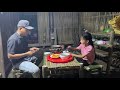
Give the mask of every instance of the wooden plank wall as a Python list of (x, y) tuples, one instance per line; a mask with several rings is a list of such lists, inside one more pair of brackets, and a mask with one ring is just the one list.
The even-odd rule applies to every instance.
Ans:
[(58, 40), (58, 44), (75, 44), (75, 42), (79, 42), (79, 32), (80, 34), (79, 29), (79, 19), (78, 21), (79, 17), (78, 18), (79, 13), (77, 12), (54, 12), (54, 29), (58, 30), (57, 31)]
[[(50, 24), (53, 23), (54, 25), (53, 29), (55, 29), (57, 30), (58, 40), (58, 44), (75, 44), (79, 43), (80, 31), (79, 17), (79, 13), (77, 12), (53, 12), (53, 19), (50, 19), (49, 12), (38, 12), (37, 15), (38, 32), (39, 36), (38, 34), (39, 44), (40, 46), (51, 45), (50, 32), (51, 31)], [(17, 28), (17, 24), (20, 19), (20, 13), (22, 12), (2, 12), (4, 13), (0, 13), (0, 22), (1, 38), (1, 43), (0, 48), (2, 48), (3, 49), (0, 53), (2, 55), (3, 52), (3, 60), (2, 57), (1, 58), (0, 63), (4, 65), (1, 69), (2, 72), (3, 70), (3, 77), (6, 77), (9, 72), (11, 65), (11, 64), (7, 57), (7, 41), (10, 36), (15, 32)], [(31, 12), (30, 14), (32, 14)], [(2, 47), (3, 45), (3, 48)]]
[(8, 39), (16, 30), (17, 29), (16, 24), (17, 23), (19, 19), (18, 14), (17, 12), (3, 12), (3, 14), (0, 14), (0, 22), (1, 36), (1, 42), (0, 42), (2, 45), (1, 44), (0, 48), (3, 48), (0, 50), (0, 54), (3, 56), (0, 56), (2, 59), (1, 58), (0, 63), (3, 65), (0, 66), (2, 69), (2, 76), (5, 77), (6, 77), (9, 72), (11, 68), (11, 64), (7, 57), (7, 41)]
[(29, 35), (29, 44), (34, 44), (32, 43), (37, 44), (38, 42), (38, 29), (37, 16), (37, 12), (19, 12), (19, 19), (26, 20), (27, 20), (31, 23), (29, 24), (34, 27), (34, 30), (31, 31), (31, 35)]
[(49, 29), (50, 31), (49, 24), (49, 17), (48, 12), (38, 12), (37, 15), (38, 19), (37, 23), (38, 21), (38, 26), (39, 40), (39, 45), (42, 46), (49, 46), (51, 43), (50, 34)]
[(100, 30), (100, 26), (102, 26), (102, 24), (105, 28), (109, 28), (111, 26), (108, 25), (108, 21), (114, 17), (114, 16), (119, 15), (120, 15), (120, 12), (80, 12), (80, 17), (79, 15), (80, 19), (80, 22), (79, 22), (82, 26), (83, 27), (87, 29), (92, 32), (99, 32)]
[[(57, 44), (76, 44), (74, 43), (79, 42), (79, 36), (80, 32), (79, 27), (80, 29), (79, 25), (79, 21), (78, 18), (79, 18), (78, 14), (80, 13), (77, 12), (38, 12), (38, 26), (39, 38), (39, 42), (40, 46), (45, 45), (50, 45), (51, 43), (51, 32), (56, 30), (57, 34), (58, 35), (56, 35), (58, 39), (57, 43), (58, 42)], [(51, 16), (52, 15), (54, 16)]]

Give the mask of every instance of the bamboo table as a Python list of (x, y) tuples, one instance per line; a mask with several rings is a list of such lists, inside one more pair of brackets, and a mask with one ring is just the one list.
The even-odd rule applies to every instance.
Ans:
[[(48, 56), (44, 55), (42, 69), (42, 77), (44, 78), (48, 78), (52, 75), (60, 75), (62, 72), (62, 74), (66, 72), (66, 74), (68, 70), (69, 71), (73, 69), (73, 70), (76, 69), (77, 70), (79, 74), (79, 78), (82, 78), (83, 76), (83, 71), (82, 73), (83, 68), (82, 70), (83, 66), (83, 63), (79, 63), (74, 57), (74, 60), (70, 62), (66, 63), (53, 63), (49, 61), (47, 61), (47, 57)], [(55, 72), (58, 71), (57, 73)]]

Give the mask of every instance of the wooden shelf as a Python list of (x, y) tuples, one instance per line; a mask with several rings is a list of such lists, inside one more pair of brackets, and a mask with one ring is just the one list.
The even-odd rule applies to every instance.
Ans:
[(120, 45), (113, 45), (113, 47), (115, 47), (116, 49), (116, 47), (120, 48)]
[(41, 46), (37, 43), (33, 44), (28, 44), (28, 47), (37, 47)]
[(119, 36), (120, 38), (120, 34), (115, 34), (115, 36)]
[(108, 57), (108, 52), (102, 51), (104, 50), (96, 49), (95, 50), (96, 55), (103, 57)]
[(94, 43), (95, 46), (98, 46), (106, 48), (112, 48), (112, 45), (105, 45), (107, 44), (103, 45), (99, 45)]
[[(111, 61), (110, 63), (112, 55), (113, 50), (112, 52), (113, 45), (110, 45), (113, 44), (114, 40), (113, 42), (114, 35), (115, 37), (114, 32), (108, 33), (110, 34), (106, 33), (102, 33), (98, 32), (96, 33), (91, 33), (94, 38), (95, 36), (95, 39), (99, 39), (97, 40), (104, 38), (102, 39), (106, 38), (109, 39), (110, 43), (112, 44), (99, 45), (95, 43), (94, 42), (95, 47), (98, 47), (96, 48), (100, 47), (101, 49), (109, 49), (109, 51), (108, 52), (98, 49), (94, 49), (96, 50), (95, 54), (96, 52), (96, 55), (101, 56), (100, 59), (102, 57), (104, 61), (104, 57), (105, 59), (107, 56), (108, 60), (107, 61), (105, 60), (107, 65), (106, 68), (106, 73), (109, 74), (110, 73), (110, 69)], [(117, 36), (117, 35), (116, 34), (116, 36)], [(103, 47), (104, 48), (102, 48), (102, 47)]]
[(90, 33), (94, 36), (98, 36), (103, 37), (110, 37), (110, 34), (102, 33)]
[[(98, 36), (103, 37), (110, 37), (110, 34), (102, 33), (90, 33), (94, 36)], [(115, 38), (116, 36), (120, 37), (120, 34), (115, 34)]]

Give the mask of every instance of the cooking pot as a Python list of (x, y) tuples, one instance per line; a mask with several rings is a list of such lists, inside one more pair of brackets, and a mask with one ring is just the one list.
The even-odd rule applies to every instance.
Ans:
[(50, 51), (54, 53), (61, 53), (63, 49), (63, 46), (61, 45), (52, 45)]

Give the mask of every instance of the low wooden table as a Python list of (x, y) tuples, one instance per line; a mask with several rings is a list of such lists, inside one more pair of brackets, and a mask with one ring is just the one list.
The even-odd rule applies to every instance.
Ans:
[(80, 79), (81, 78), (83, 77), (83, 71), (82, 73), (83, 68), (82, 70), (83, 66), (83, 63), (79, 63), (74, 57), (74, 60), (70, 62), (66, 63), (53, 63), (47, 60), (47, 56), (45, 55), (44, 54), (42, 69), (42, 77), (44, 78), (48, 78), (52, 75), (58, 75), (63, 74), (63, 76), (65, 72), (66, 73), (70, 71), (71, 70), (75, 71), (74, 70), (76, 69), (78, 71)]

